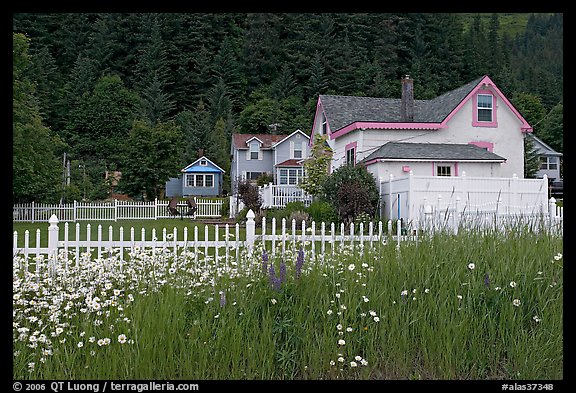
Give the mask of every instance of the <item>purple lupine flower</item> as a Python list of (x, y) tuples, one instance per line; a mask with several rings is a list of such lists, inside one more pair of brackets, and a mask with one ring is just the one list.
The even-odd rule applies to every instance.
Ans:
[(262, 254), (262, 272), (265, 274), (268, 270), (268, 255), (265, 249)]
[(486, 273), (484, 279), (484, 285), (488, 288), (490, 286), (490, 282), (488, 273)]
[(287, 270), (286, 264), (283, 260), (280, 265), (279, 277), (280, 283), (283, 283), (285, 281), (286, 273), (286, 268)]
[(297, 258), (295, 268), (296, 266), (296, 278), (299, 279), (301, 275), (301, 272), (304, 261), (304, 251), (302, 247), (301, 247), (298, 253), (298, 257)]
[(220, 307), (224, 307), (226, 304), (226, 296), (224, 291), (221, 291), (220, 294), (221, 295), (220, 298)]
[(274, 290), (280, 290), (281, 281), (276, 275), (275, 269), (273, 265), (271, 264), (269, 268), (269, 280), (270, 284)]

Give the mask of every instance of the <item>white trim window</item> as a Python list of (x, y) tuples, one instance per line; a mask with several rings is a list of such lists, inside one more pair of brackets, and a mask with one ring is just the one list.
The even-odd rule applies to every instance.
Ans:
[(302, 141), (293, 141), (289, 144), (291, 144), (291, 158), (294, 159), (299, 159), (303, 158), (304, 146), (304, 142)]
[(540, 164), (541, 162), (540, 169), (543, 170), (554, 170), (558, 169), (558, 162), (556, 157), (553, 157), (543, 156), (541, 157), (540, 158)]
[(444, 176), (448, 177), (452, 176), (452, 171), (453, 165), (449, 164), (436, 164), (436, 176)]
[(493, 122), (493, 96), (488, 94), (477, 94), (477, 120), (480, 122)]
[(248, 160), (260, 160), (261, 158), (261, 154), (260, 143), (256, 141), (252, 141), (249, 145)]
[(193, 188), (191, 187), (201, 188), (199, 187), (206, 188), (214, 188), (214, 174), (186, 174), (186, 187)]
[(355, 166), (356, 154), (356, 147), (352, 147), (347, 150), (346, 151), (346, 165), (350, 165)]
[(295, 185), (299, 184), (302, 178), (303, 174), (302, 169), (294, 168), (280, 168), (279, 171), (279, 185)]
[(206, 159), (202, 159), (199, 161), (199, 165), (202, 166), (207, 166), (207, 161)]

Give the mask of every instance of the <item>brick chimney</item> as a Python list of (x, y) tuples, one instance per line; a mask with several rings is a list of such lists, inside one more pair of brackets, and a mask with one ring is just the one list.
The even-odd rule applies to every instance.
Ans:
[(199, 150), (198, 148), (197, 154), (199, 158), (204, 156), (204, 149), (200, 148)]
[(413, 81), (409, 75), (405, 75), (402, 79), (402, 91), (401, 102), (400, 117), (402, 122), (412, 122), (414, 119), (414, 104)]

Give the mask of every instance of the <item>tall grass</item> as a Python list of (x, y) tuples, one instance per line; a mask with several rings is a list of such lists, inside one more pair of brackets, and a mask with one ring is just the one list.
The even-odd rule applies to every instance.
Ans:
[(23, 271), (21, 261), (14, 262), (13, 374), (15, 379), (465, 379), (563, 379), (563, 279), (562, 238), (542, 232), (516, 231), (505, 237), (496, 232), (460, 231), (458, 235), (443, 233), (421, 238), (418, 243), (377, 243), (373, 247), (345, 246), (312, 259), (308, 245), (304, 245), (302, 265), (297, 264), (299, 247), (273, 255), (257, 246), (251, 256), (243, 250), (238, 263), (197, 259), (187, 251), (178, 254), (137, 250), (122, 264), (114, 255), (101, 262), (86, 257), (79, 267), (55, 268), (39, 277)]

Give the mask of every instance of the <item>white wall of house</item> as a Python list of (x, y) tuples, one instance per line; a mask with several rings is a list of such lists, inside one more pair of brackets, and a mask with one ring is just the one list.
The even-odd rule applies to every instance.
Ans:
[[(329, 142), (334, 151), (332, 171), (345, 163), (346, 151), (346, 145), (357, 142), (357, 162), (369, 155), (377, 148), (390, 141), (396, 141), (420, 143), (444, 143), (467, 144), (471, 142), (488, 142), (493, 144), (492, 152), (506, 159), (505, 163), (490, 166), (490, 176), (499, 177), (511, 177), (515, 174), (522, 178), (524, 173), (524, 154), (523, 135), (520, 128), (521, 122), (500, 97), (495, 94), (496, 99), (496, 112), (498, 127), (483, 127), (473, 126), (472, 122), (474, 109), (472, 99), (468, 100), (453, 116), (447, 123), (447, 128), (435, 130), (392, 130), (375, 129), (354, 130)], [(474, 168), (475, 173), (479, 172)], [(319, 123), (314, 126), (319, 127)], [(315, 128), (316, 133), (319, 128)]]
[(482, 162), (431, 162), (427, 161), (421, 162), (386, 161), (375, 163), (367, 166), (367, 170), (374, 175), (377, 182), (379, 179), (388, 180), (392, 174), (396, 178), (401, 178), (407, 176), (411, 170), (415, 176), (436, 176), (436, 165), (451, 165), (452, 176), (461, 176), (465, 172), (466, 176), (485, 177), (500, 177), (493, 174), (499, 172), (500, 163)]
[[(275, 160), (274, 164), (278, 164), (290, 159), (303, 159), (307, 157), (311, 149), (308, 145), (309, 140), (308, 136), (306, 136), (299, 132), (297, 132), (290, 136), (290, 137), (283, 140), (279, 143), (275, 145)], [(300, 146), (301, 153), (299, 158), (294, 153), (295, 147), (297, 149), (298, 146)]]

